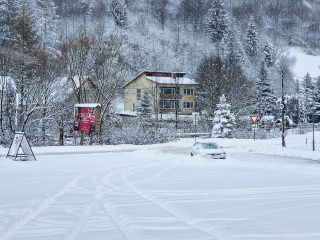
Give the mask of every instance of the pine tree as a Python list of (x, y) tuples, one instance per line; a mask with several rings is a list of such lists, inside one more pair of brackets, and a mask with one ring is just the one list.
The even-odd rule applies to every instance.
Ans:
[(234, 132), (235, 118), (234, 114), (231, 111), (231, 106), (227, 101), (224, 95), (224, 93), (220, 98), (219, 104), (217, 104), (217, 110), (215, 111), (215, 115), (213, 121), (213, 125), (212, 134), (211, 132), (212, 137), (227, 138), (228, 138), (232, 137)]
[(258, 110), (259, 117), (260, 119), (264, 116), (268, 116), (269, 115), (274, 116), (275, 114), (275, 98), (271, 82), (268, 76), (265, 62), (263, 61), (262, 61), (260, 70), (259, 74), (258, 87), (257, 85), (258, 93), (258, 105), (259, 103)]
[(237, 63), (240, 65), (244, 62), (244, 58), (245, 54), (239, 36), (238, 32), (235, 29), (234, 24), (230, 24), (230, 28), (223, 37), (219, 45), (219, 55), (220, 55), (222, 59), (226, 60), (227, 59)]
[(58, 42), (57, 27), (57, 22), (58, 16), (56, 13), (56, 7), (54, 1), (50, 0), (38, 0), (34, 2), (35, 6), (35, 10), (33, 10), (33, 18), (35, 22), (36, 26), (38, 30), (39, 39), (41, 43), (43, 46), (51, 51), (55, 51), (53, 49)]
[(317, 80), (316, 80), (314, 93), (315, 115), (315, 119), (316, 117), (318, 124), (320, 121), (320, 76), (318, 76)]
[(32, 21), (31, 15), (29, 10), (25, 4), (23, 4), (19, 10), (18, 14), (15, 19), (13, 25), (13, 34), (14, 44), (19, 48), (25, 53), (30, 53), (31, 51), (35, 46), (38, 42), (38, 39), (36, 34), (35, 25), (34, 21)]
[(226, 10), (224, 8), (223, 0), (213, 0), (211, 7), (208, 12), (205, 19), (206, 31), (211, 37), (214, 43), (215, 42), (220, 42), (226, 33), (228, 28), (228, 19)]
[(313, 88), (312, 79), (309, 73), (307, 73), (303, 79), (302, 84), (303, 98), (305, 109), (304, 114), (307, 120), (310, 118), (311, 112), (312, 114), (313, 100)]
[(272, 47), (269, 43), (268, 40), (265, 44), (263, 51), (264, 59), (265, 62), (267, 67), (271, 67), (273, 64), (272, 51)]
[(115, 22), (118, 27), (126, 27), (128, 23), (128, 12), (127, 7), (124, 1), (122, 0), (112, 0), (110, 4), (110, 10), (114, 18)]
[(246, 31), (245, 40), (245, 42), (246, 50), (249, 55), (249, 56), (253, 57), (257, 55), (259, 50), (259, 44), (258, 33), (254, 22), (254, 18), (251, 17), (249, 20)]
[(142, 117), (146, 119), (150, 118), (151, 112), (152, 112), (151, 105), (151, 101), (150, 97), (148, 93), (148, 91), (144, 91), (143, 96), (141, 100), (141, 106), (139, 112), (140, 116), (144, 116)]
[(155, 120), (153, 116), (152, 115), (151, 100), (148, 91), (144, 91), (143, 94), (141, 101), (141, 104), (138, 111), (139, 127), (139, 133), (140, 137), (139, 137), (142, 144), (146, 144), (155, 143), (157, 138)]
[(15, 16), (17, 15), (18, 7), (18, 1), (14, 0), (0, 0), (0, 46), (8, 43), (12, 43), (12, 28)]

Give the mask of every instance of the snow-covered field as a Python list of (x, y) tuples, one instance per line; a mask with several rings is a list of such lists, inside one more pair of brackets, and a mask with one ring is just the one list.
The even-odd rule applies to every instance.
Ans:
[(49, 147), (33, 148), (38, 161), (13, 161), (5, 158), (8, 149), (0, 149), (0, 239), (42, 240), (59, 239), (122, 240), (161, 239), (186, 240), (217, 239), (221, 240), (234, 239), (267, 239), (320, 240), (320, 132), (316, 132), (316, 152), (312, 152), (312, 134), (304, 135), (290, 135), (286, 137), (287, 148), (281, 148), (281, 139), (259, 140), (216, 139), (227, 151), (227, 160), (212, 160), (200, 157), (190, 157), (189, 150), (195, 139), (182, 139), (176, 142), (146, 146), (123, 145), (119, 146)]

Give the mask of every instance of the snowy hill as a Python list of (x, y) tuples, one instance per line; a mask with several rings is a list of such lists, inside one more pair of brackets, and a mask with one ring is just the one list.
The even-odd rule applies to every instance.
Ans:
[(301, 48), (297, 47), (292, 47), (294, 48), (290, 48), (289, 53), (290, 51), (290, 56), (292, 56), (296, 58), (296, 63), (294, 68), (293, 71), (295, 75), (298, 79), (302, 79), (308, 72), (312, 78), (317, 78), (320, 74), (320, 56), (315, 56), (309, 55), (302, 51)]

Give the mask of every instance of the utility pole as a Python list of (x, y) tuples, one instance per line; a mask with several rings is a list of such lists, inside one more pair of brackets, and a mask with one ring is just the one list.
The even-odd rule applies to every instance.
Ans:
[(19, 101), (19, 95), (17, 91), (16, 93), (16, 97), (15, 101), (16, 99), (15, 110), (15, 133), (18, 132), (18, 117)]
[(314, 86), (313, 89), (312, 93), (313, 99), (313, 108), (312, 106), (313, 110), (313, 143), (312, 141), (313, 145), (313, 151), (315, 151), (315, 143), (314, 128), (314, 118), (315, 108), (314, 93)]
[(282, 84), (281, 83), (282, 87), (282, 147), (286, 147), (285, 138), (285, 115), (284, 117), (285, 113), (285, 108), (284, 91), (284, 73), (282, 70), (281, 74)]

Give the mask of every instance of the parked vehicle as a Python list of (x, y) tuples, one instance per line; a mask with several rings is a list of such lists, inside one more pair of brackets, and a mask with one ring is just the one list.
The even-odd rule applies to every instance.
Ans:
[(226, 159), (226, 153), (217, 143), (213, 142), (197, 142), (192, 146), (191, 151), (191, 156), (198, 155), (206, 156), (211, 158), (220, 159)]

